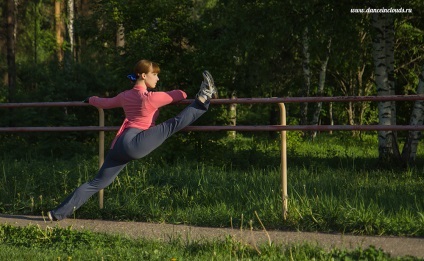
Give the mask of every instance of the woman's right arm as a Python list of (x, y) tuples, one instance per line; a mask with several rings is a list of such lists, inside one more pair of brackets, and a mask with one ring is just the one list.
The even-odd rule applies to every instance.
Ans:
[(173, 103), (178, 102), (184, 99), (186, 99), (187, 95), (184, 91), (180, 90), (171, 90), (173, 91), (163, 92), (151, 92), (151, 97), (149, 100), (150, 103), (153, 107), (158, 108)]

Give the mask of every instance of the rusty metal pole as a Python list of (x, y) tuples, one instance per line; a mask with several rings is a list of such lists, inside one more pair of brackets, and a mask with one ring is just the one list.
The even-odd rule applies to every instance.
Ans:
[[(282, 209), (283, 219), (285, 220), (287, 219), (288, 207), (288, 201), (287, 180), (287, 146), (286, 131), (284, 130), (282, 131), (281, 132), (281, 181), (282, 203)], [(284, 126), (286, 125), (286, 111), (284, 103), (279, 103), (280, 111), (281, 125)]]
[[(101, 168), (104, 162), (104, 144), (105, 132), (103, 131), (99, 131), (99, 169)], [(104, 111), (102, 108), (98, 108), (99, 114), (99, 127), (104, 127)], [(104, 191), (102, 188), (99, 192), (99, 208), (102, 209), (103, 209), (104, 205)]]

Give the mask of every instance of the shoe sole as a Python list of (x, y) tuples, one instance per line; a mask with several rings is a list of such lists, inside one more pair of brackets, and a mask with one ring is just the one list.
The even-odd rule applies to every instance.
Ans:
[(54, 217), (51, 212), (52, 211), (48, 211), (47, 215), (49, 219), (51, 222), (56, 221), (58, 220), (55, 218)]

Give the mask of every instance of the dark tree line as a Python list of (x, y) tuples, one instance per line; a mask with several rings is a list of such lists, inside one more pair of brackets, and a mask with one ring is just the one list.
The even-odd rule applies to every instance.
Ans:
[[(0, 101), (5, 102), (78, 100), (89, 95), (111, 96), (129, 87), (125, 77), (137, 60), (145, 58), (159, 62), (162, 68), (160, 89), (181, 88), (195, 93), (199, 72), (205, 68), (214, 72), (221, 97), (326, 96), (391, 95), (421, 93), (424, 58), (424, 45), (422, 12), (424, 5), (421, 1), (408, 0), (401, 3), (372, 1), (360, 5), (353, 1), (321, 1), (311, 0), (302, 2), (290, 0), (243, 1), (239, 0), (184, 0), (150, 1), (110, 0), (3, 0), (1, 4), (2, 12), (0, 71), (2, 78), (0, 89)], [(305, 104), (289, 105), (289, 124), (401, 124), (423, 124), (422, 101), (414, 104), (387, 102), (376, 103)], [(401, 160), (407, 163), (413, 162), (421, 132), (411, 132), (403, 138), (392, 132), (379, 132), (379, 154), (382, 160)], [(218, 123), (254, 122), (276, 124), (276, 108), (245, 108), (232, 106), (231, 109), (221, 108)], [(410, 13), (353, 13), (351, 9), (384, 8), (410, 8)], [(69, 110), (55, 117), (72, 121), (72, 116), (82, 122), (85, 116)], [(399, 141), (405, 141), (404, 151), (399, 151)], [(45, 117), (38, 122), (53, 120)], [(4, 119), (1, 124), (9, 124)]]

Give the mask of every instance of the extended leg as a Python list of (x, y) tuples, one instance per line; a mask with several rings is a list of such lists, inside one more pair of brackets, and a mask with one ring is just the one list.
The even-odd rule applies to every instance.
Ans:
[(70, 195), (55, 209), (51, 213), (55, 219), (60, 220), (65, 218), (69, 216), (76, 210), (84, 204), (92, 195), (111, 184), (116, 177), (119, 173), (126, 165), (129, 161), (119, 161), (112, 159), (110, 152), (105, 160), (105, 162), (102, 166), (97, 175), (93, 180), (84, 184), (79, 187)]
[(210, 99), (216, 97), (217, 91), (212, 76), (208, 71), (204, 71), (203, 76), (204, 80), (201, 84), (199, 91), (194, 102), (188, 106), (181, 112), (177, 116), (149, 129), (139, 133), (131, 139), (124, 151), (133, 159), (138, 159), (147, 155), (162, 144), (169, 137), (195, 121), (208, 110)]
[(209, 105), (209, 101), (204, 104), (195, 99), (195, 101), (178, 114), (177, 116), (166, 121), (158, 125), (147, 130), (143, 131), (139, 133), (129, 142), (127, 146), (126, 153), (133, 159), (139, 159), (147, 155), (162, 144), (169, 137), (182, 129), (187, 126), (191, 124), (207, 111)]

